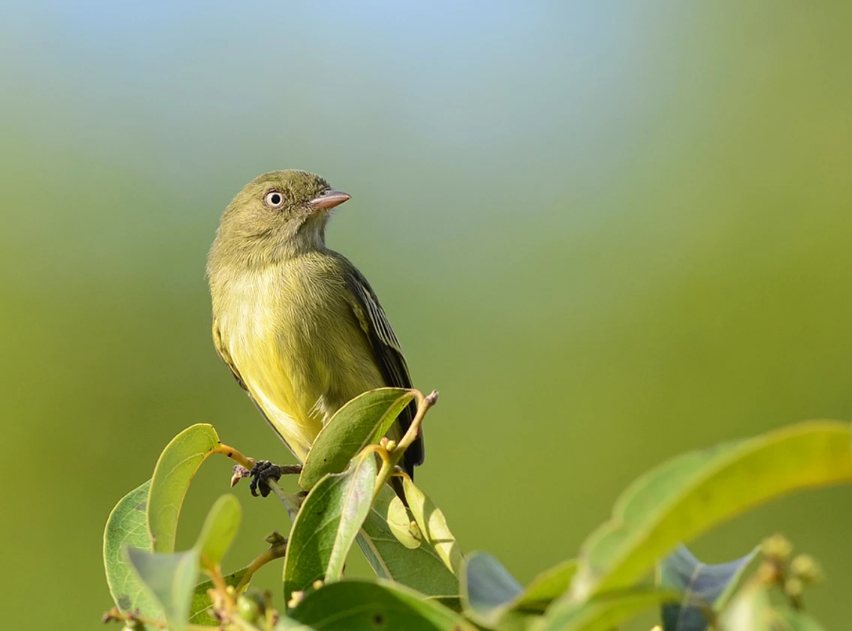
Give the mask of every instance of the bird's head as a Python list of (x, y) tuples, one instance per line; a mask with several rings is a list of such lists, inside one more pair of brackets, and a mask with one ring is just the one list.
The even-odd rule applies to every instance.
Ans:
[(251, 181), (232, 201), (223, 214), (217, 241), (231, 249), (248, 250), (252, 259), (261, 258), (266, 259), (291, 252), (324, 246), (324, 230), (332, 209), (350, 198), (348, 194), (332, 189), (323, 177), (300, 170), (282, 170), (264, 174)]

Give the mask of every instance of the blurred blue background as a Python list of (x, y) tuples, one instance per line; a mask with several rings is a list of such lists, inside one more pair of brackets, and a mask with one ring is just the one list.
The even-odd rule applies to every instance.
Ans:
[[(6, 5), (0, 27), (0, 209), (0, 424), (8, 467), (1, 493), (2, 591), (11, 597), (5, 626), (93, 628), (111, 604), (101, 568), (101, 534), (108, 512), (119, 497), (149, 477), (159, 451), (174, 434), (194, 422), (213, 422), (223, 440), (252, 455), (284, 462), (289, 457), (214, 354), (204, 264), (221, 211), (246, 182), (264, 171), (292, 167), (316, 171), (353, 196), (329, 227), (328, 242), (351, 258), (373, 283), (407, 351), (417, 387), (441, 390), (441, 402), (427, 420), (428, 458), (417, 480), (444, 510), (464, 549), (492, 551), (522, 581), (576, 552), (586, 534), (607, 517), (617, 495), (635, 476), (676, 453), (808, 418), (852, 416), (852, 72), (852, 4), (839, 2), (357, 2), (80, 2), (37, 0)], [(844, 627), (852, 578), (852, 489), (836, 488), (795, 496), (759, 509), (695, 543), (695, 552), (713, 562), (743, 554), (765, 536), (780, 531), (823, 562), (829, 581), (806, 598), (828, 629)], [(277, 502), (256, 500), (237, 487), (247, 515), (238, 544), (227, 559), (232, 569), (264, 548), (263, 535), (288, 523)], [(231, 465), (223, 458), (206, 463), (188, 499), (179, 542), (187, 545), (212, 500), (225, 490)], [(260, 574), (260, 585), (276, 586), (278, 565)], [(353, 558), (351, 573), (367, 571)]]

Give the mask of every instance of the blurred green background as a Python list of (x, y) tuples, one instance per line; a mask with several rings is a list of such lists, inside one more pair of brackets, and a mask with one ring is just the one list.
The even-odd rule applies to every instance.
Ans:
[[(638, 474), (679, 452), (813, 417), (851, 418), (852, 408), (852, 4), (840, 2), (430, 2), (78, 2), (40, 0), (5, 6), (0, 29), (0, 210), (0, 423), (7, 468), (0, 496), (5, 627), (93, 629), (110, 603), (101, 567), (101, 532), (117, 498), (149, 477), (159, 451), (173, 435), (193, 422), (213, 422), (223, 440), (256, 457), (285, 461), (289, 456), (213, 353), (204, 261), (222, 210), (247, 181), (266, 170), (295, 167), (316, 171), (353, 196), (329, 228), (328, 243), (351, 258), (373, 283), (406, 349), (417, 387), (442, 391), (426, 428), (428, 459), (417, 480), (445, 511), (464, 549), (492, 551), (521, 581), (576, 552), (586, 533), (606, 518), (618, 493)], [(828, 628), (847, 628), (852, 574), (852, 488), (837, 488), (795, 496), (762, 508), (696, 542), (695, 552), (713, 562), (744, 553), (763, 537), (779, 530), (823, 562), (829, 581), (806, 599)], [(246, 486), (236, 488), (247, 515), (230, 569), (258, 553), (269, 530), (289, 527), (280, 504), (251, 499)], [(179, 542), (188, 543), (212, 500), (226, 489), (231, 464), (223, 458), (206, 463), (189, 497)], [(260, 584), (275, 586), (281, 567), (265, 569)]]

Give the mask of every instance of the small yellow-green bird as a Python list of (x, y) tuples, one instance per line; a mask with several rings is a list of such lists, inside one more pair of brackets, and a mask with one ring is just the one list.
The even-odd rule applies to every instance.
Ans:
[[(248, 184), (226, 208), (209, 255), (207, 270), (213, 306), (213, 339), (219, 355), (289, 449), (302, 463), (322, 426), (349, 400), (369, 390), (387, 386), (411, 388), (411, 381), (402, 348), (369, 282), (347, 258), (325, 246), (325, 231), (332, 209), (351, 198), (348, 194), (332, 189), (322, 177), (299, 170), (283, 170), (261, 175)], [(422, 433), (404, 455), (404, 468), (410, 474), (425, 459)], [(388, 437), (398, 439), (411, 423), (414, 406), (409, 406), (401, 415)], [(261, 493), (269, 493), (261, 482)]]

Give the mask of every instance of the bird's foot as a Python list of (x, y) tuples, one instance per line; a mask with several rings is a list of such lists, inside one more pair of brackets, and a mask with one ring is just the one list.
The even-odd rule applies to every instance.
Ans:
[(278, 481), (282, 475), (295, 474), (300, 474), (302, 470), (302, 465), (276, 465), (267, 460), (256, 461), (254, 466), (249, 473), (251, 480), (249, 488), (253, 496), (257, 497), (259, 489), (261, 497), (267, 497), (271, 491), (269, 484), (269, 480)]

